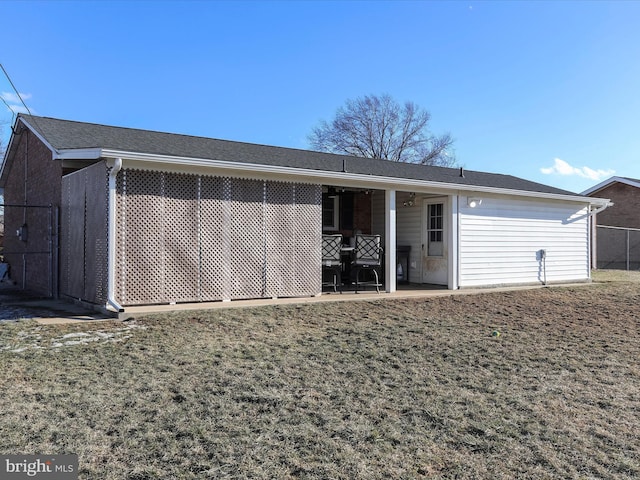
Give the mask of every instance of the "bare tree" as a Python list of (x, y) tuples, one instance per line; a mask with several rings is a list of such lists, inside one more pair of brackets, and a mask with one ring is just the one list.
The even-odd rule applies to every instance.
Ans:
[(337, 110), (335, 117), (331, 122), (321, 121), (308, 137), (311, 148), (321, 151), (365, 157), (385, 159), (399, 162), (418, 163), (428, 165), (453, 166), (456, 162), (452, 151), (453, 139), (448, 133), (437, 137), (429, 132), (428, 125), (431, 117), (429, 112), (421, 108), (412, 102), (407, 102), (402, 106), (389, 95), (385, 94), (381, 96), (371, 95), (346, 101), (345, 105)]

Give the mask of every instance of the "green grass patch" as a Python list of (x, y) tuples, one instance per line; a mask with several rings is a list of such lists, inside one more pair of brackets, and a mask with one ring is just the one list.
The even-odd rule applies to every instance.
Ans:
[(2, 453), (78, 453), (81, 479), (157, 479), (254, 478), (258, 479), (565, 478), (631, 479), (640, 477), (640, 442), (637, 432), (640, 413), (640, 291), (637, 284), (612, 282), (574, 287), (419, 299), (331, 303), (193, 312), (140, 318), (133, 321), (47, 326), (28, 321), (0, 325), (1, 412)]

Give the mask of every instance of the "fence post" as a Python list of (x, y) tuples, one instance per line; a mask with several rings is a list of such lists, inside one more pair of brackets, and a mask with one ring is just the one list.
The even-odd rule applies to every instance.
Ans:
[(630, 269), (630, 232), (628, 229), (626, 232), (626, 251), (627, 249), (626, 256), (626, 270), (629, 271)]

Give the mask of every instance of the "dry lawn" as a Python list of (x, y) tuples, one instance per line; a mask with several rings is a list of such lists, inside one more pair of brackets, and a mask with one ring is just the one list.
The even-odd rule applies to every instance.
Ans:
[(607, 283), (512, 292), (419, 299), (235, 309), (147, 317), (124, 323), (110, 322), (63, 326), (44, 326), (28, 321), (0, 325), (0, 423), (1, 453), (79, 453), (81, 479), (259, 479), (566, 478), (631, 479), (640, 477), (640, 286), (637, 275), (602, 277)]

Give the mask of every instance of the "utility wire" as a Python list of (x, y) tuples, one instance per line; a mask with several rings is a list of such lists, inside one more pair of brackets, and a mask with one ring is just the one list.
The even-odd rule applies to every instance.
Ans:
[[(6, 71), (3, 65), (0, 62), (0, 67), (20, 101), (31, 117), (33, 115), (32, 114), (30, 110), (22, 98), (22, 97), (16, 88), (13, 82)], [(13, 111), (10, 107), (9, 108)], [(4, 103), (4, 98), (3, 101)]]
[(0, 100), (2, 100), (2, 101), (10, 112), (15, 115), (15, 112), (13, 110), (5, 100), (3, 96), (0, 95)]
[[(28, 113), (36, 128), (40, 131), (40, 127), (36, 119), (33, 115), (15, 86), (9, 75), (3, 65), (0, 62), (0, 68), (9, 82), (15, 93), (22, 104)], [(12, 123), (14, 123), (14, 118), (18, 115), (7, 103), (4, 98), (0, 97), (12, 113)], [(11, 126), (13, 133), (16, 133)]]
[(8, 111), (11, 112), (11, 124), (13, 124), (16, 114), (9, 104), (7, 103), (2, 95), (0, 95), (0, 100), (2, 100), (2, 101), (7, 108)]

